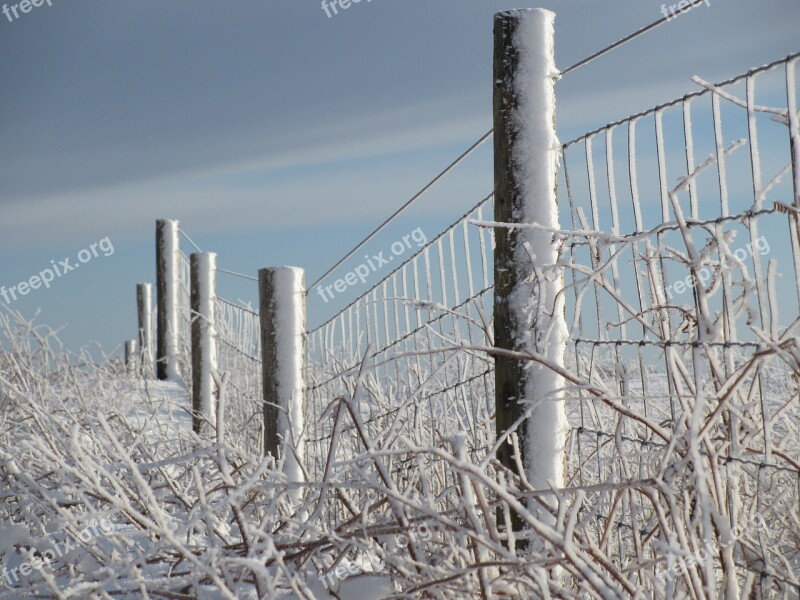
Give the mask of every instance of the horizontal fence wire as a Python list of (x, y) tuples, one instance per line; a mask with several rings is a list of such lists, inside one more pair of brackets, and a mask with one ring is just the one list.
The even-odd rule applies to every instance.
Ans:
[(334, 271), (385, 228), (385, 227), (448, 175), (459, 165), (482, 146), (492, 135), (494, 131), (490, 130), (482, 136), (465, 151), (401, 206), (353, 248), (342, 257), (331, 267), (310, 285), (309, 289), (313, 288)]

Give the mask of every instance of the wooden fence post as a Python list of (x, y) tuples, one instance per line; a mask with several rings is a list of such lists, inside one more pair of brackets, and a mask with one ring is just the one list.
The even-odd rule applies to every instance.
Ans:
[(304, 271), (296, 267), (265, 268), (259, 271), (259, 283), (264, 413), (264, 451), (277, 459), (285, 455), (285, 471), (290, 481), (304, 481), (299, 461), (304, 460), (304, 441), (302, 437), (304, 425), (304, 378), (306, 309)]
[(124, 358), (127, 375), (132, 376), (136, 373), (137, 367), (137, 361), (136, 352), (137, 344), (136, 340), (129, 340), (125, 342), (124, 351)]
[(193, 419), (193, 428), (196, 433), (200, 433), (206, 420), (215, 425), (216, 417), (215, 387), (213, 373), (217, 367), (216, 334), (216, 253), (194, 253), (190, 255), (191, 287), (191, 345), (192, 367)]
[(180, 255), (179, 236), (179, 222), (175, 220), (158, 220), (156, 226), (156, 248), (157, 304), (157, 349), (156, 364), (157, 376), (159, 380), (173, 379), (179, 377), (177, 361), (179, 327), (178, 318), (178, 272)]
[[(556, 267), (558, 250), (553, 233), (543, 228), (559, 229), (556, 188), (559, 147), (555, 132), (555, 111), (554, 14), (541, 8), (497, 13), (494, 22), (494, 71), (495, 221), (510, 224), (538, 224), (542, 229), (527, 227), (496, 227), (494, 312), (495, 344), (498, 348), (529, 354), (536, 354), (555, 364), (563, 365), (567, 333), (564, 319), (563, 272)], [(534, 410), (516, 429), (519, 439), (522, 462), (527, 478), (536, 489), (548, 489), (549, 485), (563, 486), (567, 425), (562, 380), (541, 363), (497, 355), (496, 360), (496, 431), (498, 438), (506, 433), (529, 411)], [(498, 460), (511, 471), (518, 472), (512, 446), (507, 441), (498, 448)], [(521, 522), (515, 517), (514, 528), (521, 529)], [(550, 516), (541, 512), (542, 520), (551, 521)]]
[(139, 334), (138, 339), (140, 352), (141, 370), (141, 375), (146, 378), (152, 377), (153, 373), (152, 332), (152, 286), (148, 283), (141, 283), (137, 285), (137, 310)]

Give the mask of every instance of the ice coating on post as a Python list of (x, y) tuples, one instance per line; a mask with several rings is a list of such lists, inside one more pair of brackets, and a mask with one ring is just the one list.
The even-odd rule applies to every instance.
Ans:
[[(214, 425), (216, 421), (215, 387), (213, 373), (217, 369), (215, 305), (216, 301), (216, 253), (197, 253), (191, 255), (192, 335), (192, 347), (194, 410)], [(195, 431), (200, 431), (200, 423), (195, 421)]]
[(138, 338), (142, 363), (141, 368), (142, 375), (146, 378), (152, 377), (153, 362), (152, 349), (152, 287), (150, 283), (141, 283), (137, 285), (137, 308), (139, 332), (139, 338)]
[[(512, 248), (516, 282), (508, 297), (508, 308), (515, 326), (512, 336), (516, 351), (541, 355), (551, 364), (563, 366), (568, 332), (564, 312), (563, 271), (556, 267), (558, 256), (557, 243), (551, 231), (560, 229), (556, 191), (560, 145), (555, 132), (555, 80), (558, 75), (554, 58), (554, 13), (541, 9), (511, 11), (506, 14), (517, 21), (511, 44), (516, 63), (511, 83), (516, 102), (510, 116), (513, 139), (509, 156), (514, 184), (513, 222), (537, 224), (543, 228), (519, 228), (514, 231), (515, 241)], [(530, 483), (538, 490), (564, 486), (565, 440), (568, 428), (563, 397), (563, 379), (546, 366), (527, 360), (523, 367), (523, 384), (520, 401), (526, 406), (535, 407), (526, 425), (524, 443), (525, 470)]]
[[(284, 470), (289, 481), (304, 482), (303, 472), (296, 458), (304, 455), (304, 441), (302, 437), (304, 426), (304, 385), (303, 380), (305, 321), (305, 297), (304, 270), (295, 266), (260, 270), (260, 283), (262, 298), (262, 340), (264, 355), (264, 391), (266, 404), (265, 411), (265, 431), (267, 451), (274, 451), (280, 442), (281, 456), (285, 457)], [(270, 410), (269, 404), (277, 405), (277, 411)], [(273, 435), (276, 439), (270, 440)]]
[(180, 375), (177, 363), (178, 341), (178, 293), (179, 279), (178, 270), (180, 254), (179, 239), (179, 222), (175, 220), (158, 220), (157, 225), (157, 283), (158, 305), (158, 348), (157, 365), (158, 379), (166, 379), (180, 382)]

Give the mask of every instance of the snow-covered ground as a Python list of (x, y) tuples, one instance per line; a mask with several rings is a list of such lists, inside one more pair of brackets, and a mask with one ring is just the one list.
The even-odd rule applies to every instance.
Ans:
[[(0, 356), (0, 566), (3, 572), (0, 598), (274, 598), (537, 597), (588, 598), (713, 597), (726, 582), (734, 594), (795, 598), (798, 561), (797, 479), (790, 468), (797, 455), (795, 411), (784, 408), (774, 412), (770, 422), (786, 433), (773, 443), (770, 463), (730, 463), (712, 456), (720, 447), (704, 442), (697, 448), (685, 429), (668, 443), (629, 424), (617, 429), (614, 440), (589, 433), (589, 423), (613, 427), (616, 402), (583, 401), (586, 431), (571, 434), (568, 449), (570, 482), (554, 496), (500, 471), (490, 452), (471, 453), (462, 435), (422, 444), (412, 436), (391, 434), (393, 425), (366, 427), (355, 402), (346, 396), (330, 415), (350, 431), (361, 431), (360, 441), (343, 454), (335, 446), (344, 439), (334, 435), (329, 473), (304, 484), (288, 482), (283, 465), (243, 451), (231, 440), (192, 433), (188, 394), (179, 384), (132, 380), (115, 361), (99, 366), (50, 350), (46, 331), (3, 317), (4, 351)], [(503, 531), (513, 510), (525, 524), (517, 536), (539, 541), (523, 549)], [(759, 437), (745, 417), (756, 407), (744, 406), (741, 413), (741, 453)], [(541, 520), (525, 504), (531, 500), (554, 514), (552, 525)], [(797, 382), (789, 375), (772, 389), (796, 389)], [(355, 398), (364, 404), (370, 397), (355, 380)], [(640, 378), (633, 371), (628, 394), (635, 399)], [(735, 577), (716, 581), (729, 564)], [(571, 420), (581, 415), (567, 399)], [(705, 558), (687, 565), (702, 547)], [(659, 388), (658, 377), (648, 374), (650, 385)], [(658, 432), (666, 426), (652, 412)]]

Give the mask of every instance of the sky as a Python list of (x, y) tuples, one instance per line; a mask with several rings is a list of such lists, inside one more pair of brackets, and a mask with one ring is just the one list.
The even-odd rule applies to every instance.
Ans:
[[(541, 6), (556, 12), (556, 62), (562, 69), (662, 16), (662, 3), (649, 0), (519, 2), (515, 5), (492, 0), (365, 0), (329, 16), (317, 0), (139, 0), (127, 2), (48, 0), (27, 12), (0, 14), (0, 104), (0, 286), (11, 287), (50, 266), (94, 246), (97, 252), (79, 268), (8, 304), (24, 316), (60, 329), (63, 343), (72, 350), (97, 342), (110, 354), (136, 333), (135, 284), (154, 281), (154, 231), (157, 218), (175, 218), (202, 250), (217, 252), (220, 267), (254, 276), (259, 268), (290, 264), (305, 268), (310, 283), (492, 126), (492, 14), (505, 9)], [(692, 75), (716, 82), (800, 50), (800, 3), (795, 0), (711, 0), (565, 77), (557, 84), (559, 137), (563, 140), (696, 89)], [(489, 142), (373, 243), (383, 249), (418, 227), (430, 238), (492, 190), (492, 156)], [(355, 286), (335, 302), (309, 298), (309, 325), (323, 321), (342, 303), (365, 291)], [(254, 301), (254, 283), (221, 274), (220, 294), (233, 300)]]

